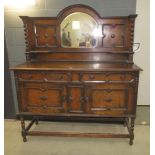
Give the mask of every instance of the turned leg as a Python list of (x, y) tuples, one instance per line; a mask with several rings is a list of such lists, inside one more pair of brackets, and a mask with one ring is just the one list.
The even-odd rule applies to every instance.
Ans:
[(34, 118), (36, 126), (37, 124), (38, 126), (39, 121), (38, 123), (38, 118), (35, 116)]
[(131, 118), (130, 127), (130, 139), (129, 144), (132, 145), (133, 144), (134, 136), (134, 126), (135, 118), (133, 117)]
[(27, 140), (26, 135), (25, 122), (23, 116), (20, 117), (21, 121), (21, 125), (22, 131), (21, 133), (23, 138), (23, 142), (26, 142)]
[(123, 124), (125, 128), (127, 126), (126, 122), (126, 118), (124, 118), (124, 121)]

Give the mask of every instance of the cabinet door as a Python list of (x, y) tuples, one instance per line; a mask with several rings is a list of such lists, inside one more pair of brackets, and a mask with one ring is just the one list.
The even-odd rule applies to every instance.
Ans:
[(56, 27), (55, 23), (51, 24), (36, 24), (34, 25), (35, 33), (35, 37), (36, 47), (57, 47), (56, 31)]
[(68, 108), (68, 112), (75, 113), (83, 113), (85, 108), (84, 107), (84, 87), (81, 85), (69, 85), (68, 88), (68, 104), (69, 104)]
[(135, 105), (134, 98), (134, 89), (131, 85), (127, 84), (94, 84), (96, 85), (91, 85), (87, 86), (86, 91), (87, 105), (90, 113), (102, 115), (112, 116), (116, 115), (123, 115), (130, 114), (134, 113), (134, 103)]
[(23, 83), (21, 87), (21, 111), (27, 112), (46, 113), (54, 113), (65, 112), (67, 107), (66, 106), (66, 102), (65, 98), (66, 94), (66, 89), (65, 85), (61, 84), (61, 85), (56, 84), (42, 83)]

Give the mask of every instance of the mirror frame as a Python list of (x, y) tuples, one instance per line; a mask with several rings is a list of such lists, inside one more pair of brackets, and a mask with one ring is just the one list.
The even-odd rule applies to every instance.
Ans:
[[(69, 50), (73, 50), (72, 49), (76, 50), (80, 49), (78, 50), (82, 49), (82, 50), (86, 49), (84, 50), (95, 49), (93, 48), (66, 48), (68, 47), (64, 48), (65, 47), (61, 46), (61, 24), (66, 17), (73, 13), (80, 12), (87, 14), (93, 18), (99, 26), (100, 23), (101, 25), (101, 20), (102, 18), (94, 9), (90, 7), (85, 5), (78, 4), (76, 5), (72, 5), (68, 7), (67, 7), (61, 11), (60, 12), (57, 17), (58, 21), (57, 36), (58, 38), (57, 39), (59, 42), (58, 43), (61, 48)], [(97, 47), (98, 46), (94, 47), (97, 48)]]

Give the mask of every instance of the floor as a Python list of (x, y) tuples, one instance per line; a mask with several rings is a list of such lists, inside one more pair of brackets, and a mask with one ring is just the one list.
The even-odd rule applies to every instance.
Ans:
[[(5, 146), (4, 151), (5, 149), (5, 155), (150, 155), (149, 149), (150, 145), (149, 141), (150, 141), (149, 113), (148, 106), (142, 108), (138, 108), (137, 113), (137, 119), (135, 127), (135, 138), (134, 143), (131, 147), (128, 143), (128, 139), (115, 139), (109, 138), (111, 139), (93, 138), (74, 138), (56, 137), (34, 136), (28, 136), (28, 142), (23, 143), (20, 133), (21, 133), (20, 125), (20, 121), (14, 120), (5, 120), (5, 140), (4, 142)], [(123, 125), (115, 125), (96, 123), (79, 123), (49, 122), (39, 122), (39, 124), (33, 126), (32, 130), (40, 130), (65, 131), (69, 131), (92, 132), (106, 132), (104, 131), (112, 132), (110, 131), (119, 132), (127, 132)]]

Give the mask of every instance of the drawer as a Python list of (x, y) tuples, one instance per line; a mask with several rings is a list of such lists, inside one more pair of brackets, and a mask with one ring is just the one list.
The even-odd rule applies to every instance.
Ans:
[(20, 73), (18, 76), (19, 80), (26, 80), (30, 81), (33, 80), (46, 81), (44, 82), (53, 81), (67, 81), (68, 79), (68, 74), (66, 73), (48, 72), (23, 72), (25, 73)]
[(84, 73), (82, 77), (82, 80), (85, 81), (129, 81), (133, 79), (134, 79), (134, 75), (129, 73), (124, 74), (118, 73), (111, 73), (107, 72), (109, 73)]
[(114, 109), (109, 109), (105, 110), (107, 109), (101, 110), (96, 110), (92, 111), (92, 114), (98, 115), (109, 116), (109, 117), (112, 116), (118, 116), (125, 115), (126, 114), (126, 110), (124, 109), (116, 109), (112, 108)]

